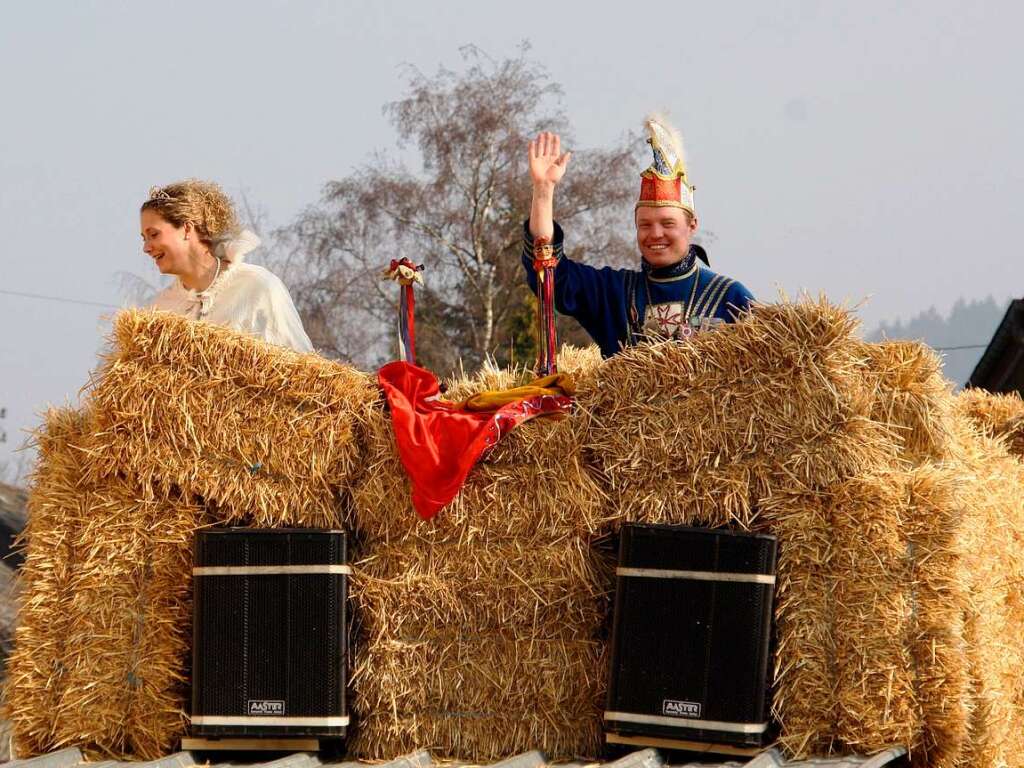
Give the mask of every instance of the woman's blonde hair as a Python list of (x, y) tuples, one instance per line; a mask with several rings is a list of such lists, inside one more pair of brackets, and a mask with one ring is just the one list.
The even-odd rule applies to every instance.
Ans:
[(233, 203), (217, 183), (190, 179), (150, 189), (149, 198), (142, 205), (140, 211), (152, 210), (174, 226), (181, 227), (187, 222), (191, 222), (200, 240), (210, 245), (238, 231), (238, 222)]

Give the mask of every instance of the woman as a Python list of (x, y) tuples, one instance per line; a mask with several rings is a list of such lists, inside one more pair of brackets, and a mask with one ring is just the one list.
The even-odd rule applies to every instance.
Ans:
[(140, 212), (144, 252), (152, 258), (161, 273), (177, 276), (177, 280), (154, 299), (151, 308), (173, 312), (187, 317), (233, 328), (277, 345), (289, 347), (301, 352), (312, 352), (313, 348), (286, 288), (278, 278), (263, 267), (244, 263), (244, 257), (261, 243), (255, 235), (239, 228), (232, 202), (217, 184), (194, 179), (152, 189)]

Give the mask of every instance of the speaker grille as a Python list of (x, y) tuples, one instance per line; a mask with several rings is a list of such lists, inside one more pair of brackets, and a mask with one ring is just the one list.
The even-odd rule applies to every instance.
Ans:
[(764, 739), (769, 705), (767, 691), (773, 584), (777, 546), (773, 537), (670, 526), (626, 526), (622, 531), (613, 628), (612, 665), (606, 719), (610, 728), (621, 732), (718, 743), (757, 745)]
[[(192, 732), (196, 735), (343, 735), (345, 728), (338, 721), (346, 716), (345, 687), (347, 666), (345, 612), (347, 577), (340, 573), (265, 573), (257, 574), (197, 575), (194, 581), (195, 607)], [(220, 567), (337, 566), (346, 563), (346, 540), (343, 533), (300, 530), (275, 531), (240, 529), (201, 532), (196, 538), (196, 568)]]

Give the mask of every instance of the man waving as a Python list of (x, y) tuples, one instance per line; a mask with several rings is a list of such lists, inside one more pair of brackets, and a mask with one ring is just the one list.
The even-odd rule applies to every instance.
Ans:
[(554, 190), (568, 168), (571, 153), (562, 154), (559, 135), (544, 132), (529, 144), (529, 164), (533, 190), (530, 218), (525, 227), (523, 261), (531, 288), (536, 292), (536, 274), (533, 269), (535, 240), (548, 243), (556, 260), (554, 298), (557, 311), (575, 317), (607, 357), (644, 339), (663, 338), (685, 339), (698, 331), (725, 322), (734, 322), (754, 298), (742, 284), (711, 271), (704, 248), (690, 242), (699, 225), (693, 204), (693, 187), (688, 183), (680, 140), (663, 119), (651, 117), (645, 123), (654, 156), (653, 164), (641, 174), (641, 192), (635, 207), (637, 242), (642, 259), (639, 270), (598, 268), (576, 262), (564, 257), (564, 233), (553, 217)]

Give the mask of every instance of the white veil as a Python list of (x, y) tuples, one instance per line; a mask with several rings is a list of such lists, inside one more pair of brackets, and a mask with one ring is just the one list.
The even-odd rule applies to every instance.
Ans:
[(244, 261), (246, 255), (258, 247), (261, 243), (260, 238), (250, 230), (244, 229), (217, 239), (214, 243), (214, 254), (228, 264), (239, 263)]

